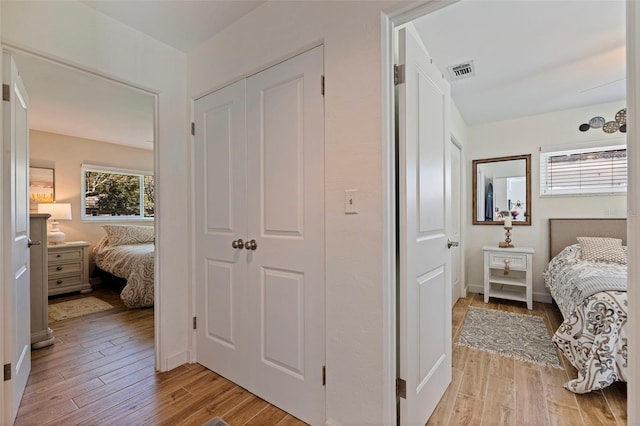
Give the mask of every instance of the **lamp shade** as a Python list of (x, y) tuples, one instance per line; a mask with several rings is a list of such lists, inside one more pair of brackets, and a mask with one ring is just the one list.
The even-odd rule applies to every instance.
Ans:
[(71, 203), (39, 203), (38, 206), (38, 213), (48, 213), (51, 215), (51, 219), (55, 221), (60, 220), (72, 220), (71, 207)]

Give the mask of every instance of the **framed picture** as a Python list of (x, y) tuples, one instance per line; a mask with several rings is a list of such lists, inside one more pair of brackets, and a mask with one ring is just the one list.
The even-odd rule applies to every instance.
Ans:
[(29, 167), (29, 181), (30, 203), (30, 210), (36, 210), (39, 203), (51, 203), (55, 201), (55, 181), (54, 168)]

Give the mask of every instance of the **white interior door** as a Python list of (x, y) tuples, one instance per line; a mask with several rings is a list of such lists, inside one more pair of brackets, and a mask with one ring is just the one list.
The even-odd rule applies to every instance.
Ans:
[(399, 174), (399, 242), (400, 250), (399, 273), (399, 376), (406, 381), (406, 398), (400, 398), (400, 420), (402, 425), (425, 425), (451, 380), (451, 277), (450, 258), (447, 246), (447, 221), (450, 208), (447, 204), (450, 200), (446, 170), (449, 141), (448, 115), (450, 99), (449, 84), (431, 63), (420, 43), (412, 33), (402, 28), (399, 32), (399, 63), (405, 65), (406, 82), (398, 86)]
[[(451, 207), (449, 215), (450, 221), (449, 225), (450, 229), (449, 234), (452, 241), (462, 243), (462, 237), (461, 232), (462, 224), (462, 152), (460, 147), (451, 139), (449, 143), (450, 160), (449, 173), (451, 185)], [(451, 256), (451, 270), (452, 294), (451, 303), (452, 307), (462, 295), (462, 247), (461, 244), (457, 246), (452, 246), (450, 250)]]
[(243, 80), (195, 101), (195, 118), (196, 130), (194, 148), (195, 219), (196, 239), (196, 310), (199, 325), (196, 330), (197, 359), (200, 363), (246, 387), (249, 379), (245, 356), (247, 352), (242, 333), (253, 325), (246, 323), (246, 292), (248, 287), (245, 251), (238, 244), (238, 240), (245, 239), (247, 232), (246, 173), (245, 80)]
[(30, 339), (30, 291), (29, 258), (28, 148), (28, 96), (20, 78), (15, 64), (10, 54), (4, 52), (2, 61), (3, 71), (3, 177), (3, 236), (4, 265), (3, 272), (4, 324), (2, 325), (5, 363), (11, 362), (11, 379), (4, 382), (5, 408), (5, 416), (4, 423), (12, 424), (17, 414), (31, 368)]
[[(196, 101), (195, 114), (194, 184), (196, 204), (196, 263), (197, 361), (310, 424), (322, 424), (325, 420), (325, 402), (323, 382), (325, 320), (324, 315), (324, 111), (321, 81), (323, 66), (323, 48), (318, 47)], [(240, 238), (244, 248), (232, 248)]]

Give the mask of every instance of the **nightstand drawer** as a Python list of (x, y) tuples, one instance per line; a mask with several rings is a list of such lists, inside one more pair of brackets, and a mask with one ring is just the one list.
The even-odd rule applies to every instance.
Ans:
[(63, 275), (67, 275), (76, 273), (80, 275), (82, 268), (82, 262), (71, 262), (73, 263), (53, 264), (48, 264), (48, 273), (50, 277), (53, 277)]
[(489, 268), (504, 268), (508, 264), (510, 269), (516, 269), (527, 270), (527, 254), (517, 254), (497, 253), (489, 253)]
[(48, 285), (49, 291), (66, 287), (71, 286), (77, 286), (83, 284), (82, 276), (79, 274), (73, 275), (56, 278), (48, 279)]
[(60, 261), (81, 260), (83, 256), (83, 250), (73, 249), (75, 250), (58, 251), (54, 252), (50, 252), (48, 255), (48, 261), (50, 264)]

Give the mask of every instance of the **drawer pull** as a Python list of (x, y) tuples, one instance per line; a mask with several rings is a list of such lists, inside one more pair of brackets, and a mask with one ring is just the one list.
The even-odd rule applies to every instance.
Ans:
[(61, 254), (57, 254), (56, 257), (60, 258), (61, 256)]
[(60, 266), (59, 265), (56, 269), (57, 271), (61, 271), (63, 268)]
[(58, 280), (57, 279), (56, 284), (62, 284), (63, 282), (63, 280)]

